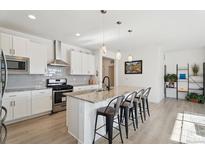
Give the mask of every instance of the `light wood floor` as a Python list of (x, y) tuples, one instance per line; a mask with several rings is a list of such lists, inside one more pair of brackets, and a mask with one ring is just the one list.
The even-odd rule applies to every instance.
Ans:
[[(195, 104), (184, 101), (178, 101), (170, 99), (162, 103), (158, 104), (151, 104), (150, 109), (151, 107), (151, 116), (142, 124), (141, 122), (139, 125), (139, 129), (136, 131), (133, 130), (132, 126), (130, 126), (129, 139), (126, 139), (124, 133), (123, 134), (124, 143), (133, 144), (139, 144), (143, 143), (146, 144), (159, 143), (163, 144), (168, 143), (176, 143), (170, 140), (170, 139), (177, 114), (178, 113), (186, 111), (203, 114), (205, 114), (205, 105), (201, 104)], [(50, 144), (54, 143), (65, 144), (69, 143), (72, 144), (77, 142), (72, 136), (67, 133), (67, 129), (65, 123), (65, 112), (61, 112), (59, 113), (45, 116), (22, 122), (8, 126), (8, 136), (7, 143), (28, 143), (32, 144), (39, 143), (50, 143)], [(96, 143), (107, 143), (107, 140), (101, 139)], [(116, 143), (120, 143), (120, 138), (118, 137), (112, 142)], [(125, 132), (124, 127), (122, 127), (123, 132)]]

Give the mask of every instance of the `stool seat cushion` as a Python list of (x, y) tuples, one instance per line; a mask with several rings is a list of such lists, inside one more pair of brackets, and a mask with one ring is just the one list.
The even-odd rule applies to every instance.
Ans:
[(130, 101), (128, 100), (124, 101), (126, 102), (121, 103), (120, 107), (130, 107), (131, 105)]
[[(105, 116), (114, 116), (115, 114), (115, 109), (112, 107), (110, 107), (106, 108), (108, 107), (103, 107), (98, 109), (97, 110), (97, 114)], [(105, 109), (107, 108), (107, 110)], [(106, 111), (105, 112), (105, 110), (106, 110)]]

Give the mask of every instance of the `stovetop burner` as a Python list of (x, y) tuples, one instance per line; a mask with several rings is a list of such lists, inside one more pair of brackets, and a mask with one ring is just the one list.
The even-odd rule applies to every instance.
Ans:
[(73, 86), (71, 85), (67, 85), (67, 79), (63, 78), (61, 79), (47, 79), (47, 87), (49, 87), (53, 89), (54, 90), (72, 90), (73, 88)]

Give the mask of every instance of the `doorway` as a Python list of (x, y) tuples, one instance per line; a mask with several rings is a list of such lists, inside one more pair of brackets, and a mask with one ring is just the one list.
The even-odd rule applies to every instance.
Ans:
[(115, 77), (114, 72), (115, 72), (114, 63), (115, 63), (114, 59), (107, 58), (103, 57), (102, 63), (103, 65), (102, 78), (104, 78), (104, 76), (108, 76), (110, 79), (110, 83), (111, 87), (113, 87), (115, 82), (114, 81)]

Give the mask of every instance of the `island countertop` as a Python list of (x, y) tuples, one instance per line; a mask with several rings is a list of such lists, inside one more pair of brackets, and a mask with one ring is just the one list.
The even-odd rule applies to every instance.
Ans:
[(134, 91), (139, 91), (137, 90), (144, 89), (139, 87), (125, 86), (116, 86), (118, 87), (114, 87), (109, 91), (105, 90), (107, 91), (90, 90), (81, 91), (68, 93), (64, 93), (64, 95), (72, 97), (85, 101), (92, 103), (95, 103), (100, 102), (106, 100), (108, 100), (114, 97), (127, 94)]

